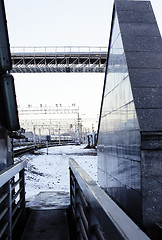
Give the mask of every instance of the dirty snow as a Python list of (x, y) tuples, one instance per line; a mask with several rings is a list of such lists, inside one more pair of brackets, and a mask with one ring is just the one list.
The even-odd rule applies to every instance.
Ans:
[[(68, 192), (70, 191), (69, 180), (69, 158), (73, 158), (96, 182), (97, 180), (97, 161), (96, 150), (92, 149), (85, 149), (85, 145), (81, 145), (77, 146), (67, 145), (69, 146), (61, 146), (53, 147), (48, 149), (48, 156), (47, 153), (47, 149), (41, 149), (40, 155), (27, 154), (18, 158), (22, 160), (26, 159), (27, 165), (25, 174), (26, 190), (26, 200), (29, 201), (36, 195), (41, 192), (46, 191), (61, 191)], [(17, 160), (19, 159), (14, 159)]]

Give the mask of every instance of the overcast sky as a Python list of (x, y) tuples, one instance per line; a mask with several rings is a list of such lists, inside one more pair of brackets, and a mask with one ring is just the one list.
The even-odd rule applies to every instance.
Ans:
[[(58, 0), (5, 0), (6, 9), (9, 33), (11, 46), (63, 46), (67, 45), (72, 46), (90, 46), (107, 46), (110, 28), (113, 0)], [(162, 27), (161, 14), (162, 4), (162, 0), (151, 0), (160, 27)]]
[[(6, 13), (7, 17), (10, 45), (13, 46), (107, 46), (108, 43), (112, 13), (113, 0), (45, 0), (5, 0)], [(14, 74), (18, 105), (24, 105), (31, 104), (35, 105), (42, 104), (54, 105), (58, 103), (65, 105), (70, 105), (75, 102), (79, 106), (82, 114), (97, 116), (99, 113), (104, 78), (104, 74), (97, 74), (93, 73), (89, 74), (82, 74), (76, 73), (69, 74), (44, 73), (40, 74)], [(151, 0), (160, 29), (162, 29), (161, 11), (162, 7), (162, 0)]]
[(5, 0), (5, 1), (11, 45), (15, 45), (20, 46), (25, 45), (34, 46), (63, 46), (67, 45), (71, 46), (90, 45), (102, 45), (106, 46), (108, 41), (108, 28), (111, 17), (112, 5), (112, 0), (84, 0), (80, 1), (76, 0)]

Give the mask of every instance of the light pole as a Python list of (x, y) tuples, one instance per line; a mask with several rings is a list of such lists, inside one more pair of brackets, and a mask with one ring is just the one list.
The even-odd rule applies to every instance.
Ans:
[(59, 146), (61, 144), (61, 140), (60, 131), (61, 130), (60, 127), (60, 123), (59, 125)]
[(80, 145), (80, 124), (79, 111), (78, 114), (78, 142)]
[(33, 131), (34, 135), (33, 137), (34, 145), (36, 143), (35, 134), (35, 126), (33, 126)]

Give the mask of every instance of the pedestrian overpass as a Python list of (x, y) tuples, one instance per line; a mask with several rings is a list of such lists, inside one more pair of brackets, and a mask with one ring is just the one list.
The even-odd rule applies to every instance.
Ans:
[[(75, 47), (77, 46), (68, 46), (62, 47), (55, 46), (51, 47), (11, 47), (12, 70), (10, 71), (13, 73), (41, 73), (39, 72), (68, 73), (104, 73), (106, 68), (107, 56), (107, 47), (101, 47), (81, 46)], [(111, 54), (111, 66), (116, 66), (115, 72), (121, 71), (121, 65), (124, 65), (122, 54)]]

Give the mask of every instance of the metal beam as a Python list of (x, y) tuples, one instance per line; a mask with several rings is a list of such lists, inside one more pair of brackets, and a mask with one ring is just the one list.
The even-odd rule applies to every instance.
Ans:
[[(75, 72), (79, 73), (84, 72), (96, 72), (100, 73), (105, 72), (107, 59), (107, 47), (23, 47), (25, 48), (19, 47), (12, 47), (11, 52), (12, 62), (13, 68), (11, 72), (16, 73), (28, 73), (33, 72), (31, 73), (40, 72)], [(116, 65), (116, 71), (120, 71), (118, 69), (122, 62), (123, 57), (122, 54), (112, 54), (111, 57), (112, 61), (111, 62), (112, 66)]]
[(11, 165), (13, 166), (7, 168), (3, 171), (1, 171), (0, 176), (0, 187), (1, 187), (7, 182), (14, 176), (24, 168), (26, 167), (26, 162), (24, 161), (22, 161), (14, 165)]

